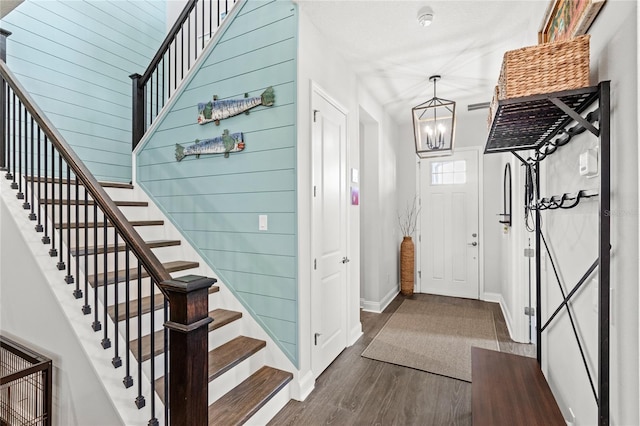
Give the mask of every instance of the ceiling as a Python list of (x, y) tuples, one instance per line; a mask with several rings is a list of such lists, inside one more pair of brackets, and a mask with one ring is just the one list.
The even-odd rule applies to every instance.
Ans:
[[(399, 124), (411, 121), (410, 108), (433, 97), (433, 85), (429, 81), (429, 75), (438, 74), (443, 77), (437, 84), (437, 96), (456, 101), (459, 111), (468, 109), (466, 105), (490, 101), (497, 81), (504, 51), (537, 44), (537, 32), (548, 4), (548, 0), (510, 1), (462, 1), (334, 0), (297, 0), (300, 8), (335, 47), (352, 65), (363, 83)], [(420, 26), (417, 21), (418, 9), (429, 5), (434, 13), (433, 23), (427, 27)]]

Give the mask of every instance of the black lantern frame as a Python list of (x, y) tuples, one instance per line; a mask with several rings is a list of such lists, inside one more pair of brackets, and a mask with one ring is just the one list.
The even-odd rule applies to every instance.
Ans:
[(450, 155), (453, 153), (455, 130), (455, 102), (450, 100), (436, 97), (436, 83), (442, 76), (435, 75), (428, 78), (434, 83), (434, 98), (412, 108), (412, 119), (413, 123), (416, 154), (421, 158)]

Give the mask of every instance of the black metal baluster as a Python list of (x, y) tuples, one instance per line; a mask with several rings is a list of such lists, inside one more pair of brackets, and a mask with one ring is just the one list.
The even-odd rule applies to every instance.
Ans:
[(96, 200), (93, 200), (94, 205), (93, 220), (93, 230), (94, 242), (93, 246), (94, 266), (94, 281), (93, 285), (94, 293), (94, 321), (92, 325), (92, 329), (96, 332), (101, 330), (101, 324), (99, 320), (98, 307), (98, 292), (99, 288), (98, 271), (98, 256), (99, 252), (98, 245), (98, 224), (97, 220), (98, 216), (98, 206)]
[(154, 77), (152, 72), (150, 79), (149, 86), (149, 100), (148, 98), (149, 104), (149, 125), (152, 124), (153, 120), (153, 85)]
[(190, 39), (191, 23), (191, 19), (190, 15), (187, 19), (187, 70), (191, 69), (190, 68), (190, 45), (191, 37)]
[(145, 399), (142, 393), (142, 314), (141, 316), (142, 308), (141, 302), (142, 294), (142, 274), (140, 262), (138, 258), (137, 263), (137, 313), (138, 311), (137, 320), (138, 331), (137, 346), (137, 353), (138, 389), (138, 395), (135, 400), (135, 403), (138, 409), (140, 409), (145, 406)]
[(198, 55), (198, 47), (197, 36), (198, 12), (197, 5), (195, 5), (194, 8), (194, 55), (195, 53), (194, 59), (194, 63)]
[(213, 24), (212, 26), (213, 18), (213, 7), (212, 0), (209, 0), (209, 7), (210, 11), (209, 22), (209, 37), (211, 40), (213, 29)]
[(84, 254), (83, 252), (84, 260), (84, 306), (82, 307), (82, 311), (85, 316), (91, 313), (91, 307), (89, 303), (88, 297), (89, 273), (89, 255), (88, 232), (88, 221), (89, 223), (88, 208), (89, 204), (88, 197), (88, 191), (86, 186), (84, 186)]
[(217, 0), (217, 24), (216, 31), (219, 28), (220, 24), (220, 0)]
[(206, 1), (202, 0), (202, 24), (201, 26), (202, 30), (201, 34), (202, 40), (201, 48), (204, 49), (205, 43), (204, 37), (205, 33), (205, 2)]
[[(181, 42), (180, 46), (181, 54), (181, 80), (184, 76), (184, 24), (181, 28)], [(176, 84), (177, 86), (177, 81)]]
[[(63, 195), (63, 159), (61, 154), (59, 151), (58, 160), (58, 171), (59, 179), (58, 177), (59, 200), (59, 216), (60, 224), (59, 228), (60, 232), (58, 236), (59, 243), (58, 246), (59, 257), (59, 261), (57, 265), (58, 270), (65, 270), (65, 265), (63, 259), (63, 206), (64, 202)], [(67, 224), (68, 227), (71, 224)]]
[(47, 168), (48, 160), (48, 139), (45, 133), (44, 138), (44, 151), (43, 162), (44, 166), (43, 175), (43, 179), (41, 183), (44, 185), (44, 213), (43, 217), (44, 227), (44, 234), (42, 238), (43, 244), (50, 244), (50, 239), (48, 235), (48, 176)]
[[(37, 132), (37, 177), (38, 187), (37, 195), (38, 203), (37, 224), (35, 228), (36, 232), (43, 232), (42, 220), (40, 208), (40, 204), (42, 203), (41, 192), (42, 179), (41, 162), (41, 130), (38, 125)], [(45, 165), (46, 163), (46, 153), (45, 155)], [(44, 203), (46, 205), (46, 199)], [(45, 186), (46, 189), (46, 183)]]
[(150, 396), (151, 419), (149, 421), (148, 425), (153, 426), (158, 425), (158, 421), (155, 416), (155, 356), (156, 358), (155, 349), (155, 294), (154, 290), (155, 286), (153, 278), (150, 278), (150, 285), (149, 289), (150, 295), (150, 383), (151, 387)]
[[(103, 313), (104, 327), (103, 338), (101, 342), (103, 349), (107, 349), (111, 346), (111, 342), (108, 336), (108, 286), (109, 282), (108, 277), (108, 225), (109, 221), (105, 213), (103, 214), (104, 218), (103, 229), (103, 295)], [(115, 284), (117, 287), (117, 282)]]
[[(65, 281), (68, 285), (74, 283), (74, 278), (71, 272), (71, 230), (72, 226), (71, 215), (71, 172), (70, 167), (67, 163), (66, 173), (67, 179), (66, 197), (67, 213), (67, 276), (65, 277)], [(76, 229), (78, 224), (78, 219), (76, 214), (76, 219), (75, 223)], [(77, 204), (77, 197), (76, 202)]]
[(18, 101), (18, 130), (17, 134), (18, 142), (18, 169), (17, 173), (14, 173), (14, 182), (17, 177), (17, 185), (18, 192), (16, 196), (19, 199), (24, 199), (24, 195), (22, 191), (22, 156), (23, 152), (22, 147), (22, 105), (20, 101)]
[(12, 153), (10, 145), (11, 137), (11, 104), (10, 100), (12, 91), (4, 79), (3, 78), (3, 83), (6, 87), (5, 96), (4, 95), (2, 101), (4, 104), (5, 112), (3, 118), (3, 122), (5, 122), (4, 133), (4, 144), (3, 148), (6, 152), (4, 159), (5, 161), (4, 168), (5, 172), (6, 170), (5, 177), (8, 181), (12, 179), (11, 167), (11, 153)]
[[(80, 288), (80, 243), (80, 239), (79, 232), (80, 234), (79, 209), (80, 202), (79, 191), (79, 183), (78, 178), (76, 175), (75, 186), (75, 270), (76, 286), (73, 294), (76, 299), (82, 298), (83, 294)], [(69, 262), (71, 261), (70, 252), (68, 260)], [(84, 220), (86, 223), (86, 215)]]
[(156, 112), (154, 116), (154, 120), (158, 115), (160, 102), (159, 101), (159, 95), (160, 91), (159, 88), (160, 72), (160, 68), (157, 68), (156, 73), (156, 96), (155, 100)]
[(56, 198), (55, 193), (55, 149), (53, 145), (51, 147), (51, 224), (52, 222), (51, 231), (51, 249), (49, 250), (49, 254), (52, 258), (57, 256), (56, 242), (55, 238), (57, 233), (56, 228), (55, 202)]
[(163, 55), (162, 64), (163, 75), (162, 82), (162, 107), (164, 107), (165, 103), (165, 72), (166, 68), (165, 63), (165, 58)]
[(171, 95), (171, 64), (172, 66), (171, 57), (171, 45), (169, 45), (168, 50), (168, 65), (167, 67), (168, 77), (167, 81), (168, 85), (167, 89), (168, 95), (169, 98)]
[(8, 92), (7, 90), (8, 86), (5, 80), (2, 78), (2, 84), (0, 88), (0, 115), (2, 115), (0, 125), (0, 171), (8, 171), (6, 158), (7, 159), (9, 151), (7, 147), (7, 130), (9, 112), (7, 108), (8, 106), (7, 98)]
[(28, 179), (29, 155), (29, 146), (28, 141), (29, 137), (28, 130), (28, 123), (27, 110), (25, 105), (24, 110), (24, 121), (22, 122), (23, 126), (23, 136), (21, 139), (22, 154), (21, 158), (24, 158), (24, 172), (20, 174), (19, 184), (20, 186), (24, 180), (24, 198), (23, 209), (28, 210), (32, 207), (29, 202), (29, 187), (27, 179)]
[(125, 244), (125, 317), (125, 364), (126, 374), (123, 380), (124, 387), (129, 389), (133, 384), (133, 380), (130, 374), (130, 281), (130, 275), (129, 271), (130, 265), (130, 250), (128, 244)]
[(115, 280), (114, 297), (114, 356), (112, 360), (112, 364), (116, 369), (122, 365), (122, 361), (119, 355), (119, 303), (118, 290), (119, 286), (118, 261), (119, 252), (118, 243), (118, 233), (114, 226), (114, 276)]
[(7, 174), (7, 178), (12, 180), (11, 189), (18, 189), (18, 185), (16, 181), (16, 96), (15, 92), (11, 92), (13, 93), (12, 99), (13, 97), (12, 108), (11, 108), (13, 112), (12, 117), (12, 133), (11, 137), (12, 141), (12, 151), (11, 155), (12, 157), (12, 166), (11, 173)]
[(30, 118), (30, 165), (31, 173), (29, 177), (30, 179), (30, 195), (31, 211), (29, 215), (29, 219), (33, 221), (37, 219), (35, 212), (34, 193), (34, 181), (35, 177), (34, 166), (34, 157), (35, 153), (34, 144), (34, 120), (32, 116)]

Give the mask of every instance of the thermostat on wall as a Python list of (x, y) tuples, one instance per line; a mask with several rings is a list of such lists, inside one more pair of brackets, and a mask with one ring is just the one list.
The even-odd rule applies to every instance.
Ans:
[(597, 148), (592, 148), (582, 153), (579, 158), (579, 169), (580, 175), (588, 177), (593, 177), (598, 175), (598, 152)]

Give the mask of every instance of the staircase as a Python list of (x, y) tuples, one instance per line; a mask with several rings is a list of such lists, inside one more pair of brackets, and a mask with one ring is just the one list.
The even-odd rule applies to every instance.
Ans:
[[(80, 265), (80, 276), (85, 275), (90, 288), (98, 293), (104, 292), (107, 301), (106, 312), (112, 323), (108, 326), (123, 335), (129, 321), (129, 336), (128, 347), (133, 358), (147, 376), (153, 377), (155, 390), (161, 401), (165, 403), (165, 345), (164, 338), (165, 296), (155, 287), (152, 294), (144, 289), (149, 287), (148, 272), (134, 268), (121, 268), (127, 263), (125, 257), (126, 243), (113, 241), (113, 234), (107, 230), (107, 239), (101, 238), (101, 233), (113, 226), (112, 222), (95, 221), (91, 211), (96, 204), (92, 199), (66, 199), (64, 189), (70, 182), (66, 179), (41, 178), (26, 176), (21, 186), (42, 195), (45, 185), (62, 185), (63, 193), (62, 200), (57, 192), (47, 198), (39, 198), (36, 210), (43, 214), (46, 205), (48, 210), (63, 208), (51, 225), (61, 234), (63, 251), (67, 246), (72, 258), (71, 263)], [(261, 353), (267, 345), (266, 341), (241, 334), (243, 313), (234, 310), (224, 309), (217, 296), (221, 286), (215, 285), (209, 288), (209, 317), (213, 320), (208, 326), (209, 336), (208, 340), (209, 424), (235, 425), (244, 423), (272, 400), (292, 379), (293, 374), (265, 365)], [(149, 202), (134, 200), (133, 185), (105, 182), (100, 182), (102, 186), (141, 235), (166, 235), (164, 219), (150, 219)], [(166, 271), (175, 276), (199, 272), (200, 261), (178, 260), (179, 248), (183, 243), (180, 239), (150, 238), (144, 244), (157, 255)], [(139, 285), (142, 289), (139, 293), (123, 300), (122, 295)], [(84, 269), (83, 259), (97, 255), (95, 264), (87, 261), (88, 269)], [(282, 402), (276, 402), (271, 411), (278, 411)], [(73, 220), (68, 223), (67, 208)]]
[[(204, 424), (207, 416), (195, 418), (181, 399), (185, 395), (208, 395), (208, 424), (266, 423), (289, 399), (289, 383), (294, 375), (272, 365), (284, 366), (279, 350), (250, 315), (243, 315), (243, 308), (224, 285), (204, 276), (215, 274), (200, 259), (142, 191), (129, 184), (97, 181), (11, 73), (4, 62), (4, 40), (9, 34), (1, 33), (0, 76), (3, 80), (0, 96), (0, 168), (8, 181), (0, 183), (16, 192), (15, 206), (21, 205), (42, 241), (42, 249), (59, 271), (67, 271), (62, 285), (68, 285), (93, 333), (102, 337), (99, 344), (105, 352), (113, 350), (112, 369), (131, 396), (130, 405), (149, 412), (149, 425), (164, 423)], [(236, 0), (188, 0), (184, 10), (144, 74), (132, 75), (134, 91), (133, 143), (134, 147), (178, 86), (205, 46), (205, 27), (209, 28), (209, 39)], [(207, 371), (207, 388), (184, 394), (180, 378), (197, 376), (196, 370), (187, 370), (176, 380), (171, 380), (168, 369), (170, 358), (172, 374), (180, 375), (174, 368), (177, 357), (185, 357), (184, 352), (175, 348), (170, 325), (169, 308), (175, 305), (164, 286), (168, 282), (195, 279), (208, 281), (208, 315), (203, 311), (207, 325), (207, 340), (201, 372)], [(199, 10), (202, 21), (202, 39), (197, 36), (197, 24), (191, 34), (191, 19), (198, 21)], [(172, 60), (183, 64), (180, 72), (172, 72)], [(186, 335), (194, 324), (183, 318)], [(188, 355), (183, 363), (190, 365), (196, 357)], [(177, 412), (185, 413), (179, 421), (174, 421)], [(179, 395), (173, 403), (167, 396)], [(189, 354), (196, 349), (184, 345)], [(86, 345), (98, 345), (92, 338)], [(187, 39), (187, 48), (178, 45)], [(155, 100), (148, 106), (144, 99)], [(193, 50), (188, 44), (193, 36)]]
[[(208, 334), (206, 346), (202, 344), (206, 361), (202, 371), (207, 371), (208, 390), (202, 389), (195, 394), (207, 396), (209, 424), (242, 424), (250, 420), (260, 423), (268, 421), (289, 399), (288, 384), (294, 377), (291, 373), (272, 367), (273, 355), (265, 356), (267, 340), (245, 335), (244, 331), (257, 329), (244, 323), (253, 320), (238, 310), (227, 308), (229, 301), (220, 297), (221, 285), (210, 285), (217, 280), (196, 276), (212, 272), (199, 262), (181, 256), (184, 243), (161, 217), (157, 217), (148, 200), (139, 200), (132, 185), (96, 181), (7, 68), (0, 60), (0, 75), (7, 84), (3, 85), (8, 91), (3, 123), (7, 137), (2, 147), (3, 191), (14, 191), (15, 197), (3, 197), (19, 211), (24, 210), (22, 220), (33, 223), (33, 231), (24, 226), (23, 232), (41, 233), (43, 256), (49, 255), (57, 270), (67, 272), (60, 285), (71, 289), (80, 311), (95, 334), (102, 337), (99, 344), (94, 337), (88, 344), (113, 352), (112, 364), (116, 377), (122, 377), (123, 386), (138, 394), (128, 402), (140, 409), (150, 410), (149, 424), (168, 423), (169, 413), (179, 412), (181, 401), (166, 404), (171, 384), (167, 377), (170, 356), (173, 364), (186, 355), (180, 350), (176, 351), (165, 323), (175, 321), (169, 315), (169, 297), (163, 288), (166, 282), (197, 278), (208, 282)], [(190, 378), (198, 372), (190, 370), (175, 379)], [(183, 417), (189, 424), (203, 424), (192, 419), (189, 412)], [(189, 355), (182, 364), (191, 364), (193, 359)], [(189, 333), (190, 322), (186, 321), (183, 327)], [(164, 410), (156, 408), (157, 403), (164, 404)], [(185, 347), (185, 351), (194, 351), (193, 347)], [(169, 353), (169, 342), (175, 350)]]

